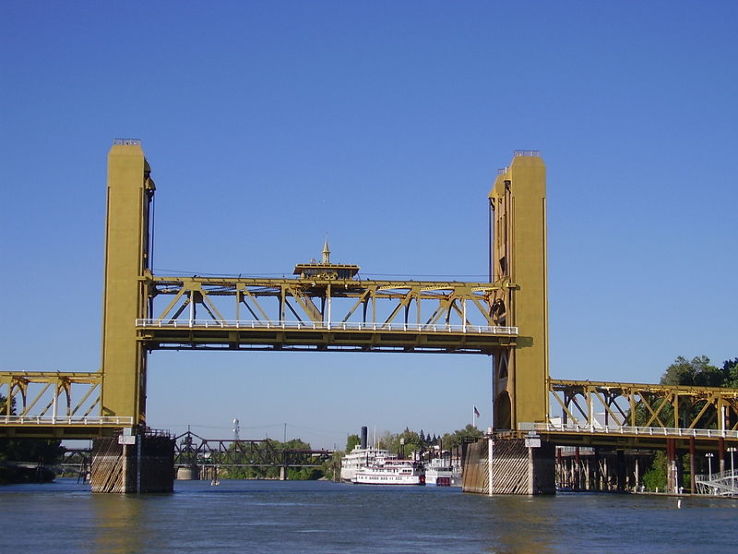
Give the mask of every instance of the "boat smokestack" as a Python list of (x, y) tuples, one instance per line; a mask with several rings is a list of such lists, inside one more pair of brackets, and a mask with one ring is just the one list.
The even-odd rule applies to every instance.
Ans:
[(367, 426), (362, 426), (361, 428), (360, 441), (360, 445), (362, 449), (366, 449), (367, 447), (367, 439), (368, 433)]

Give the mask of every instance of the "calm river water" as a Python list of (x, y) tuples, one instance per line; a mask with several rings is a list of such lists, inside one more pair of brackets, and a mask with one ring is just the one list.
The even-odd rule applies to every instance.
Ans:
[(701, 552), (736, 551), (738, 540), (738, 499), (684, 498), (679, 509), (675, 497), (592, 494), (566, 494), (555, 497), (487, 497), (461, 493), (459, 488), (412, 487), (402, 488), (346, 485), (325, 482), (225, 481), (215, 488), (203, 481), (176, 481), (175, 494), (134, 496), (92, 495), (87, 487), (65, 479), (52, 484), (0, 487), (0, 552), (384, 552), (544, 552), (548, 551), (643, 552)]

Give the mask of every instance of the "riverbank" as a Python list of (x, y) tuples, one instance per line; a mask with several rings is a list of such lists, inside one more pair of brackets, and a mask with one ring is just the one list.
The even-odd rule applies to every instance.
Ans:
[(0, 463), (0, 485), (4, 485), (28, 483), (45, 483), (52, 482), (55, 478), (55, 473), (49, 468), (35, 464), (27, 464), (20, 462), (16, 463), (10, 462)]

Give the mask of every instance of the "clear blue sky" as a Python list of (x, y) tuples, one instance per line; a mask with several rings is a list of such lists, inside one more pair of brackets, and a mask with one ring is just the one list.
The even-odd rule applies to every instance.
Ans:
[[(561, 378), (655, 382), (674, 357), (706, 354), (716, 363), (738, 355), (736, 206), (738, 202), (738, 2), (686, 2), (31, 2), (6, 0), (0, 4), (0, 182), (2, 186), (2, 370), (95, 370), (99, 367), (106, 153), (114, 137), (140, 137), (157, 183), (156, 269), (212, 273), (289, 273), (295, 263), (317, 256), (327, 233), (335, 261), (361, 264), (364, 274), (483, 276), (487, 268), (487, 194), (497, 169), (509, 163), (513, 149), (539, 148), (548, 166), (551, 375)], [(340, 445), (363, 424), (394, 432), (409, 427), (439, 434), (470, 423), (472, 405), (480, 407), (482, 428), (491, 422), (490, 360), (471, 356), (232, 353), (154, 353), (150, 359), (148, 423), (180, 432), (188, 424), (202, 434), (228, 436), (232, 417), (241, 419), (241, 436), (281, 436), (282, 426), (318, 446)]]

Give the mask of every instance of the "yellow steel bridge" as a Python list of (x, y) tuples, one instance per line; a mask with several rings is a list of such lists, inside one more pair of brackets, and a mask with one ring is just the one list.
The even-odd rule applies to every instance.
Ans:
[(0, 437), (19, 436), (74, 438), (103, 436), (122, 428), (146, 425), (147, 354), (153, 350), (180, 349), (338, 351), (480, 354), (492, 357), (494, 430), (518, 435), (533, 432), (545, 435), (561, 444), (650, 444), (659, 439), (738, 443), (738, 390), (625, 383), (553, 380), (549, 377), (545, 165), (536, 151), (517, 151), (511, 164), (499, 172), (488, 198), (491, 220), (490, 282), (379, 280), (361, 279), (358, 265), (332, 264), (327, 243), (321, 261), (296, 264), (293, 278), (158, 276), (151, 269), (152, 228), (151, 205), (156, 188), (139, 140), (117, 139), (108, 156), (108, 188), (103, 315), (102, 367), (96, 372), (68, 372), (11, 370), (0, 372)]

